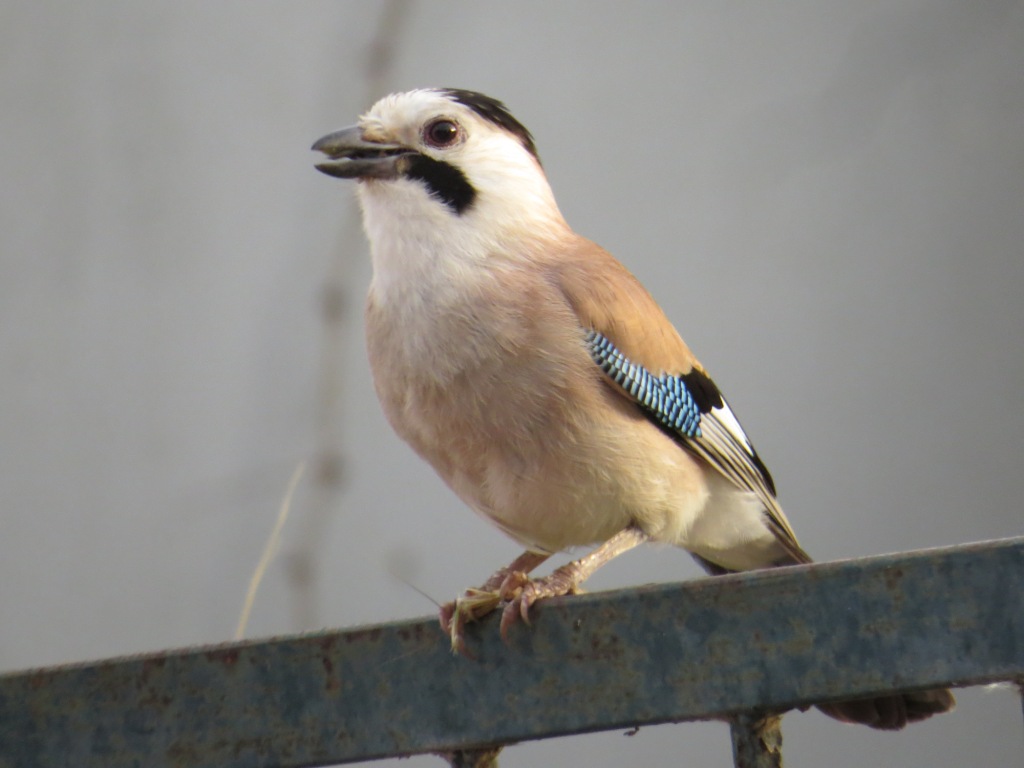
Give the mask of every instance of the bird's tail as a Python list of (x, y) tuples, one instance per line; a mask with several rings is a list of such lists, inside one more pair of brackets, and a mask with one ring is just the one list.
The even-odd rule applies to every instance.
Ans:
[[(955, 699), (950, 689), (933, 689), (924, 691), (892, 694), (885, 696), (846, 700), (816, 705), (823, 713), (839, 721), (864, 725), (881, 730), (900, 730), (908, 724), (926, 719), (934, 715), (952, 711), (955, 706)], [(690, 552), (693, 558), (711, 575), (722, 575), (734, 572)], [(793, 565), (805, 561), (788, 556), (771, 566)], [(811, 562), (810, 557), (806, 557), (806, 562)]]
[(899, 730), (908, 724), (926, 719), (934, 715), (951, 711), (955, 706), (955, 699), (949, 689), (934, 689), (925, 691), (894, 694), (880, 697), (849, 700), (817, 705), (818, 709), (828, 716), (843, 722), (862, 724), (879, 730)]

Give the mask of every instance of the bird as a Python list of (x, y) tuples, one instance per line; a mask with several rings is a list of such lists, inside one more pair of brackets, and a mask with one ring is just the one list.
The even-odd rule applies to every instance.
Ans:
[[(475, 91), (455, 88), (422, 88), (384, 96), (351, 126), (321, 137), (311, 148), (324, 156), (314, 167), (329, 176), (355, 180), (373, 268), (365, 308), (366, 343), (375, 390), (389, 424), (467, 505), (524, 547), (523, 555), (439, 611), (454, 650), (464, 650), (463, 625), (503, 606), (500, 625), (503, 635), (540, 600), (573, 593), (602, 565), (647, 541), (669, 544), (687, 551), (712, 575), (811, 562), (777, 500), (775, 482), (726, 400), (654, 298), (620, 261), (572, 229), (559, 210), (532, 135), (501, 101)], [(939, 689), (817, 705), (834, 719), (892, 730), (954, 708), (952, 693)], [(596, 544), (596, 548), (539, 579), (529, 574), (555, 553)]]

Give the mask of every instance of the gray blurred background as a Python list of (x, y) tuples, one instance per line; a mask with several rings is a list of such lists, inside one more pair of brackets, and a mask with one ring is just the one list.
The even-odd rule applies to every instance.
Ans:
[[(251, 576), (295, 466), (307, 463), (280, 550), (261, 587), (247, 635), (257, 636), (426, 615), (455, 594), (517, 555), (516, 546), (466, 510), (387, 428), (374, 400), (364, 355), (360, 307), (370, 269), (349, 185), (314, 172), (310, 142), (353, 119), (385, 92), (430, 84), (473, 88), (501, 98), (533, 131), (564, 214), (576, 229), (608, 247), (648, 285), (727, 394), (775, 476), (783, 503), (805, 547), (822, 560), (1020, 535), (1024, 358), (1024, 3), (999, 1), (718, 3), (220, 2), (5, 2), (0, 14), (0, 671), (230, 639)], [(791, 766), (1004, 766), (1020, 762), (1020, 704), (1011, 692), (963, 690), (958, 712), (893, 735), (840, 725), (812, 711), (785, 719), (786, 753)], [(506, 751), (502, 766), (575, 765), (731, 766), (726, 727), (685, 724), (519, 745)], [(699, 576), (684, 552), (647, 548), (615, 561), (589, 585), (604, 588)], [(403, 765), (441, 765), (423, 756)]]

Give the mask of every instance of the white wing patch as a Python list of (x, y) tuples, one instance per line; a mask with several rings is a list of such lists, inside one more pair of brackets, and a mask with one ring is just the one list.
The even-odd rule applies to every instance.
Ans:
[(702, 438), (687, 440), (687, 446), (737, 486), (754, 494), (764, 507), (766, 518), (776, 537), (797, 562), (809, 562), (810, 558), (798, 544), (796, 537), (775, 496), (773, 480), (765, 467), (729, 406), (723, 398), (722, 405), (711, 409), (701, 418)]
[[(694, 369), (685, 374), (665, 374), (657, 378), (643, 367), (633, 363), (621, 353), (609, 339), (596, 331), (588, 331), (585, 340), (592, 359), (651, 419), (674, 435), (683, 446), (700, 457), (738, 488), (754, 495), (763, 507), (766, 521), (778, 540), (797, 562), (810, 562), (809, 558), (800, 546), (775, 496), (774, 482), (732, 410), (712, 380), (701, 370)], [(684, 428), (668, 405), (675, 402), (658, 394), (670, 384), (683, 395), (684, 411), (689, 416)]]
[(756, 456), (753, 446), (728, 404), (723, 398), (721, 407), (712, 408), (707, 416), (718, 421), (728, 432), (736, 442), (741, 444), (745, 447), (746, 451), (751, 457)]

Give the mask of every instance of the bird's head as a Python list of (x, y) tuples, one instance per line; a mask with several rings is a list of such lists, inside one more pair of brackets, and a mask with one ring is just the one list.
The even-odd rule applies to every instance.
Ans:
[(473, 220), (475, 227), (506, 220), (523, 220), (540, 217), (562, 222), (530, 133), (500, 101), (473, 91), (446, 88), (424, 89), (389, 95), (376, 103), (356, 124), (320, 138), (312, 148), (328, 158), (315, 166), (327, 175), (358, 180), (364, 209), (377, 205), (401, 210), (406, 220), (419, 214), (438, 222), (439, 218)]

